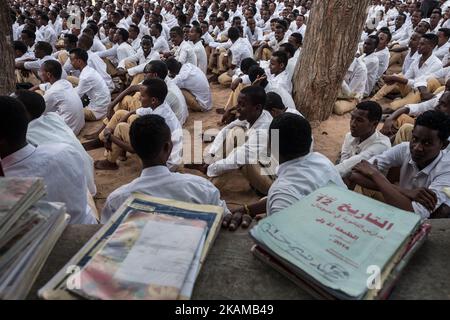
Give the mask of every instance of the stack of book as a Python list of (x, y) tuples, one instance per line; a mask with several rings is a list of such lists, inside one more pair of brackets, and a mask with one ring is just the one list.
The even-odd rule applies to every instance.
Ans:
[(209, 205), (196, 205), (134, 193), (79, 252), (39, 291), (39, 297), (46, 299), (76, 299), (80, 298), (113, 300), (118, 299), (190, 299), (194, 284), (207, 255), (220, 229), (223, 208)]
[(327, 186), (311, 194), (292, 206), (262, 220), (249, 232), (256, 244), (252, 249), (255, 256), (280, 272), (314, 296), (323, 299), (387, 299), (401, 273), (411, 258), (424, 242), (431, 226), (422, 222), (419, 215), (399, 209), (335, 186)]
[(45, 193), (45, 188), (42, 179), (36, 178), (0, 178), (0, 299), (21, 299), (25, 298), (55, 243), (61, 234), (69, 220), (69, 216), (65, 214), (65, 204), (44, 202), (39, 200)]

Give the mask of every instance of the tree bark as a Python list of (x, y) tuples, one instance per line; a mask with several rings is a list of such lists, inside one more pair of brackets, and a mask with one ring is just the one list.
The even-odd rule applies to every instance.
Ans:
[(363, 27), (366, 20), (370, 0), (321, 0), (313, 2), (300, 60), (296, 67), (293, 78), (294, 98), (298, 109), (310, 122), (324, 121), (330, 116), (344, 77), (354, 57)]
[(12, 28), (12, 24), (10, 14), (10, 9), (7, 0), (0, 0), (0, 55), (1, 53), (0, 62), (0, 95), (8, 95), (15, 90), (15, 64), (13, 47)]

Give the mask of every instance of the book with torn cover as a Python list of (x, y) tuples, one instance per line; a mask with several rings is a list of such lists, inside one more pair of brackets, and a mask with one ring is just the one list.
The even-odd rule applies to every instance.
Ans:
[(369, 290), (367, 282), (369, 278), (368, 270), (378, 268), (382, 278), (387, 278), (395, 267), (393, 261), (404, 255), (404, 250), (421, 225), (421, 217), (336, 186), (329, 186), (315, 191), (292, 206), (262, 220), (250, 232), (257, 245), (281, 264), (313, 287), (318, 287), (329, 296), (341, 299), (362, 299), (366, 297)]

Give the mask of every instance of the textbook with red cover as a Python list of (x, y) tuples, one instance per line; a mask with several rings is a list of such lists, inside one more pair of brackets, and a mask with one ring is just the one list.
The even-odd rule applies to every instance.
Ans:
[(430, 227), (423, 224), (419, 216), (382, 203), (336, 186), (329, 186), (316, 191), (292, 206), (262, 220), (249, 232), (257, 245), (251, 250), (259, 258), (317, 297), (328, 299), (385, 299), (409, 259), (425, 240)]

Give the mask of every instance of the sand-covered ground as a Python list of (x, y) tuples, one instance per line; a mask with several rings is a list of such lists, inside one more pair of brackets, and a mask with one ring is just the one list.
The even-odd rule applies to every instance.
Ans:
[[(329, 119), (313, 129), (315, 142), (314, 146), (314, 150), (325, 155), (334, 163), (338, 155), (345, 135), (349, 128), (349, 121), (350, 117), (348, 114), (343, 116), (338, 116), (334, 115)], [(128, 154), (128, 161), (120, 162), (120, 170), (112, 171), (102, 171), (96, 170), (95, 177), (98, 192), (95, 198), (97, 208), (100, 212), (107, 196), (118, 187), (131, 181), (140, 174), (141, 164), (137, 156)], [(213, 110), (206, 113), (197, 113), (191, 112), (187, 121), (184, 126), (191, 133), (192, 139), (194, 132), (194, 121), (202, 121), (203, 130), (214, 128), (218, 128), (218, 123), (222, 116), (216, 113), (214, 109), (223, 107), (226, 103), (230, 89), (225, 89), (219, 85), (212, 84), (213, 106)], [(250, 188), (245, 179), (238, 172), (231, 177), (229, 182), (221, 191), (223, 199), (227, 202), (230, 208), (255, 201), (259, 198)], [(88, 133), (101, 126), (100, 122), (87, 123), (87, 124), (80, 137)], [(99, 160), (104, 158), (104, 149), (102, 148), (89, 151), (94, 160)], [(183, 171), (198, 175), (201, 175), (198, 171), (185, 169)]]

